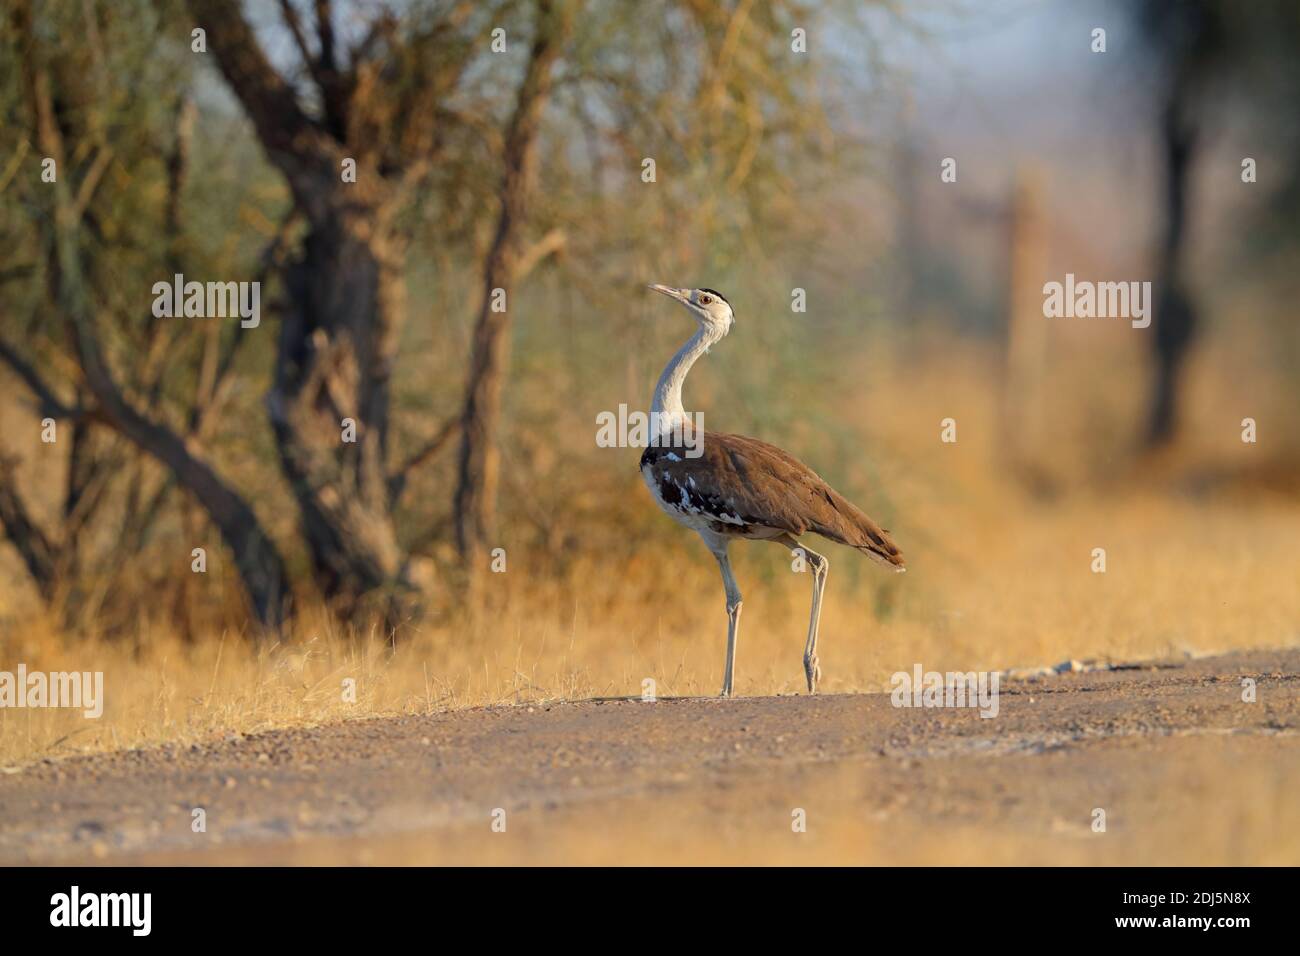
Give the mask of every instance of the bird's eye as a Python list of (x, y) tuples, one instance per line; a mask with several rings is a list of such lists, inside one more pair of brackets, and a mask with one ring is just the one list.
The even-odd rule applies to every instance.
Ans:
[(699, 298), (699, 303), (705, 305), (710, 304), (713, 300), (711, 296), (707, 295), (701, 295)]

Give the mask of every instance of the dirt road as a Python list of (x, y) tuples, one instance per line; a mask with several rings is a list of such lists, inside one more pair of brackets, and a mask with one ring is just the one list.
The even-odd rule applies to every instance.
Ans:
[[(275, 732), (196, 746), (129, 751), (58, 760), (0, 774), (0, 862), (285, 863), (499, 863), (780, 862), (893, 863), (1300, 863), (1300, 648), (1120, 669), (1003, 680), (997, 717), (983, 720), (974, 709), (895, 709), (888, 695), (591, 701), (461, 711)], [(1242, 677), (1256, 680), (1256, 702), (1243, 702)]]

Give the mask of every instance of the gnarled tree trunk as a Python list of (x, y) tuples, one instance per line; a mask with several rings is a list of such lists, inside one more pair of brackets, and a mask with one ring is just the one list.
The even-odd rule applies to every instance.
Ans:
[[(415, 590), (407, 577), (407, 555), (399, 543), (391, 514), (386, 465), (390, 410), (390, 381), (404, 301), (404, 282), (400, 273), (404, 243), (389, 230), (384, 209), (347, 202), (336, 213), (314, 220), (299, 259), (290, 265), (285, 275), (290, 301), (280, 334), (275, 382), (267, 401), (283, 468), (297, 499), (319, 585), (345, 615), (378, 609), (392, 627), (414, 610)], [(344, 420), (355, 422), (355, 441), (344, 441)]]
[[(270, 160), (281, 170), (309, 227), (300, 254), (285, 270), (288, 304), (279, 334), (275, 379), (266, 401), (282, 468), (295, 494), (318, 585), (337, 610), (347, 617), (377, 609), (391, 629), (411, 613), (418, 595), (408, 572), (409, 556), (399, 542), (391, 506), (386, 459), (390, 411), (390, 383), (404, 308), (404, 241), (392, 226), (399, 191), (382, 171), (382, 131), (368, 126), (355, 74), (342, 74), (335, 64), (328, 2), (317, 5), (318, 54), (309, 50), (292, 5), (283, 10), (323, 97), (323, 120), (311, 120), (302, 112), (292, 90), (268, 61), (237, 5), (226, 0), (189, 0), (229, 86), (242, 103)], [(355, 164), (355, 181), (342, 178), (345, 159)]]

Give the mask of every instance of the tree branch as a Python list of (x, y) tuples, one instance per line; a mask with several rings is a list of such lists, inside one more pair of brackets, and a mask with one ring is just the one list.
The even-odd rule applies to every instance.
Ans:
[(322, 165), (333, 166), (327, 172), (336, 179), (336, 148), (329, 147), (331, 140), (301, 109), (291, 87), (269, 62), (235, 0), (189, 0), (189, 8), (196, 21), (206, 30), (208, 40), (229, 86), (244, 106), (269, 157), (284, 173), (300, 205), (306, 210), (318, 210), (325, 199), (315, 187), (326, 170)]
[(567, 244), (567, 234), (557, 227), (552, 229), (522, 252), (516, 264), (513, 279), (517, 282), (521, 282), (542, 262), (551, 255), (559, 253)]
[(430, 441), (413, 454), (390, 476), (388, 486), (390, 501), (395, 505), (400, 498), (410, 474), (415, 468), (437, 455), (456, 435), (460, 426), (460, 418), (451, 418), (442, 426)]
[(88, 415), (88, 410), (78, 405), (71, 405), (62, 401), (35, 369), (14, 349), (6, 342), (0, 339), (0, 359), (21, 379), (37, 400), (39, 410), (43, 417), (49, 417), (79, 420)]
[(334, 35), (332, 21), (332, 14), (330, 0), (316, 0), (315, 5), (318, 39), (320, 50), (320, 61), (323, 68), (331, 72), (336, 68)]
[(13, 475), (13, 461), (0, 458), (0, 525), (17, 549), (41, 595), (47, 601), (54, 596), (57, 586), (57, 554), (49, 539), (34, 522), (19, 493)]

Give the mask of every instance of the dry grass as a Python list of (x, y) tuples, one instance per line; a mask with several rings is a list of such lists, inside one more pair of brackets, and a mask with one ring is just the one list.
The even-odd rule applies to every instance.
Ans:
[[(1206, 465), (1247, 473), (1271, 451), (1237, 440), (1237, 412), (1214, 412), (1214, 382), (1198, 385), (1194, 410), (1206, 423), (1182, 459), (1138, 469), (1123, 464), (1124, 434), (1110, 426), (1088, 443), (1090, 415), (1115, 423), (1074, 393), (1045, 395), (1040, 410), (1050, 432), (1033, 440), (1056, 491), (1048, 498), (1029, 497), (1006, 473), (996, 425), (995, 361), (967, 352), (960, 358), (931, 357), (923, 367), (873, 359), (875, 373), (842, 394), (841, 410), (864, 409), (851, 445), (869, 449), (873, 478), (853, 453), (846, 460), (812, 431), (770, 436), (824, 467), (827, 475), (893, 529), (911, 563), (907, 575), (888, 575), (850, 551), (828, 546), (832, 564), (820, 655), (828, 692), (881, 690), (890, 674), (918, 662), (937, 669), (1004, 668), (1091, 657), (1125, 659), (1297, 643), (1300, 608), (1295, 542), (1300, 539), (1300, 510), (1294, 497), (1230, 484), (1188, 493), (1184, 480)], [(285, 644), (256, 648), (234, 633), (213, 632), (189, 645), (147, 620), (130, 642), (59, 633), (18, 587), (0, 593), (0, 667), (105, 672), (104, 717), (90, 722), (71, 710), (0, 710), (0, 764), (48, 756), (375, 715), (511, 701), (640, 693), (645, 678), (655, 679), (659, 694), (713, 694), (720, 684), (725, 618), (716, 567), (695, 539), (658, 514), (628, 465), (636, 452), (620, 452), (617, 462), (604, 458), (594, 496), (624, 501), (619, 514), (640, 513), (650, 534), (643, 548), (636, 534), (612, 555), (601, 546), (617, 537), (607, 528), (577, 541), (562, 564), (538, 554), (512, 552), (508, 573), (489, 576), (489, 608), (457, 610), (404, 636), (394, 651), (375, 635), (344, 632), (309, 613)], [(809, 579), (791, 572), (785, 550), (754, 543), (734, 549), (745, 605), (736, 690), (745, 695), (799, 692)], [(958, 418), (958, 444), (940, 444), (938, 421), (949, 414)], [(1091, 573), (1091, 549), (1107, 549), (1107, 574)], [(356, 680), (357, 702), (344, 701), (342, 684)], [(1133, 399), (1121, 391), (1103, 397), (1122, 408)]]
[[(3, 639), (3, 660), (26, 662), (29, 671), (100, 670), (105, 674), (106, 712), (97, 722), (65, 710), (0, 710), (0, 761), (10, 763), (44, 755), (113, 748), (365, 716), (524, 700), (639, 694), (645, 678), (653, 678), (661, 695), (712, 694), (720, 683), (725, 620), (711, 564), (690, 554), (685, 540), (679, 554), (645, 556), (616, 575), (595, 559), (582, 560), (571, 572), (587, 589), (581, 600), (553, 583), (536, 585), (514, 570), (503, 576), (504, 601), (494, 613), (452, 628), (426, 627), (391, 650), (378, 636), (342, 634), (323, 622), (291, 643), (258, 649), (231, 635), (188, 647), (166, 633), (144, 631), (133, 646), (93, 639), (67, 640), (43, 623), (12, 631)], [(1220, 508), (1208, 514), (1195, 504), (1135, 500), (1118, 507), (1080, 507), (1048, 513), (1001, 531), (992, 549), (978, 547), (976, 527), (952, 540), (953, 555), (933, 565), (918, 560), (909, 573), (875, 580), (833, 574), (823, 624), (824, 689), (833, 692), (882, 690), (892, 673), (918, 662), (937, 669), (994, 669), (1092, 657), (1122, 659), (1294, 644), (1300, 611), (1293, 546), (1300, 537), (1300, 514), (1279, 508)], [(745, 695), (799, 692), (808, 581), (790, 572), (774, 547), (771, 554), (741, 557), (740, 572), (747, 585), (737, 690)], [(1104, 576), (1089, 572), (1089, 549), (1103, 534), (1111, 565)], [(656, 572), (681, 582), (669, 600), (643, 582)], [(343, 701), (344, 679), (356, 680), (357, 702)]]

